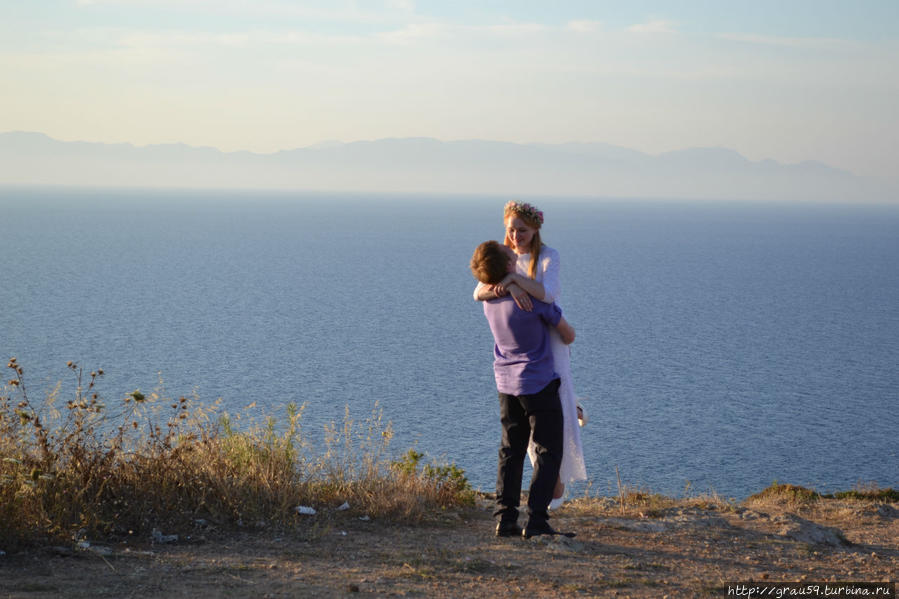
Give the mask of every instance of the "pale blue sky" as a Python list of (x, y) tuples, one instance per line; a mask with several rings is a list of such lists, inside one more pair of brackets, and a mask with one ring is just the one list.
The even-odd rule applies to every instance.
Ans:
[(279, 0), (0, 0), (0, 130), (40, 131), (59, 139), (144, 144), (170, 142), (266, 152), (309, 145), (325, 140), (351, 141), (387, 137), (427, 136), (445, 140), (480, 138), (518, 142), (600, 141), (654, 153), (696, 146), (728, 146), (752, 159), (817, 160), (861, 174), (888, 177), (899, 170), (899, 4), (896, 0), (660, 1), (428, 1), (414, 0), (290, 2)]

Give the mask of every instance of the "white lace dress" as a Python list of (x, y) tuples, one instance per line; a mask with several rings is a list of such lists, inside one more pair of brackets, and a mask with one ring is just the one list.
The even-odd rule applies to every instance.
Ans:
[[(571, 375), (569, 346), (563, 343), (557, 330), (553, 328), (550, 332), (555, 371), (560, 376), (560, 387), (559, 391), (563, 414), (563, 456), (559, 477), (562, 483), (567, 485), (572, 482), (587, 479), (579, 426), (577, 419), (576, 398)], [(559, 274), (560, 270), (559, 254), (556, 250), (544, 245), (541, 250), (535, 279), (543, 284), (545, 293), (544, 302), (554, 302), (560, 306), (559, 297), (561, 290)], [(516, 269), (518, 273), (527, 276), (530, 259), (530, 254), (523, 254), (518, 256)], [(537, 459), (532, 441), (528, 448), (528, 454), (533, 465)], [(474, 290), (476, 298), (480, 286)]]

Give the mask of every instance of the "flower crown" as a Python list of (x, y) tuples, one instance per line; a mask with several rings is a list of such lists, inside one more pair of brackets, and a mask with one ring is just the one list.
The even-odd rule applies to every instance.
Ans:
[(542, 225), (544, 221), (543, 212), (538, 209), (534, 206), (528, 203), (521, 203), (513, 201), (509, 201), (504, 207), (504, 214), (516, 214), (526, 219), (539, 224)]

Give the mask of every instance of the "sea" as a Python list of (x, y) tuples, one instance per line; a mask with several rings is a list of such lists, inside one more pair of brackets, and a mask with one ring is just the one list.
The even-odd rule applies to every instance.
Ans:
[[(492, 340), (480, 305), (472, 299), (471, 252), (480, 241), (503, 238), (502, 196), (476, 196), (4, 187), (0, 193), (0, 358), (17, 357), (33, 401), (60, 386), (61, 396), (74, 394), (74, 376), (66, 362), (105, 373), (96, 388), (107, 405), (115, 405), (133, 390), (189, 397), (252, 421), (270, 418), (283, 427), (288, 403), (305, 404), (302, 421), (311, 451), (322, 448), (326, 427), (349, 418), (360, 423), (377, 413), (394, 431), (388, 450), (398, 456), (412, 447), (438, 463), (455, 463), (478, 490), (493, 490), (500, 430), (492, 367)], [(616, 495), (618, 484), (677, 497), (708, 492), (741, 500), (777, 481), (829, 492), (865, 486), (899, 487), (899, 204), (592, 199), (528, 198), (546, 213), (542, 239), (562, 255), (562, 311), (578, 332), (572, 348), (572, 380), (590, 419), (581, 431), (589, 480), (572, 486), (570, 494)]]

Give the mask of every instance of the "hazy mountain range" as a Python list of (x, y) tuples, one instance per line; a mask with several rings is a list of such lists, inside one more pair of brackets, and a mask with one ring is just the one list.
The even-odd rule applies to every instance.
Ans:
[(58, 141), (38, 132), (0, 132), (0, 184), (134, 187), (290, 189), (324, 191), (343, 191), (504, 194), (566, 196), (753, 199), (788, 199), (838, 201), (881, 201), (899, 198), (899, 194), (884, 182), (865, 178), (814, 161), (786, 165), (772, 160), (750, 161), (730, 148), (694, 148), (654, 155), (601, 143), (525, 144), (475, 140), (443, 141), (427, 138), (403, 138), (347, 143), (331, 142), (275, 153), (223, 152), (213, 148), (171, 144), (137, 147), (132, 145)]

